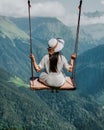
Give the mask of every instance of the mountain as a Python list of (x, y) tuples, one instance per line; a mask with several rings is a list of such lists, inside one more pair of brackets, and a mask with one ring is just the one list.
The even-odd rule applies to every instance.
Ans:
[[(79, 46), (78, 53), (82, 53), (87, 50), (99, 45), (104, 44), (104, 24), (93, 24), (91, 25), (82, 25), (80, 26), (79, 41)], [(75, 33), (76, 28), (74, 27), (70, 27), (72, 33), (73, 39), (76, 34)]]
[[(0, 121), (0, 130), (5, 129), (13, 129), (18, 130), (18, 129), (22, 130), (26, 129), (27, 130), (35, 130), (33, 129), (42, 130), (51, 130), (55, 129), (60, 130), (89, 130), (87, 129), (96, 130), (103, 130), (103, 124), (104, 120), (103, 119), (104, 113), (102, 108), (100, 104), (98, 104), (94, 98), (77, 92), (78, 91), (72, 92), (66, 92), (52, 93), (49, 91), (36, 92), (30, 91), (28, 87), (24, 87), (25, 83), (18, 86), (16, 82), (17, 78), (16, 78), (12, 75), (11, 75), (2, 69), (0, 69)], [(15, 82), (12, 80), (11, 79), (15, 79)]]
[[(30, 73), (30, 61), (29, 57), (30, 53), (29, 36), (29, 31), (28, 27), (23, 23), (27, 23), (27, 19), (22, 19), (21, 18), (22, 23), (19, 23), (18, 20), (21, 20), (19, 19), (15, 19), (6, 17), (0, 17), (2, 22), (0, 24), (0, 43), (1, 41), (0, 48), (0, 52), (1, 56), (0, 61), (0, 67), (4, 68), (5, 70), (10, 72), (28, 81), (29, 78), (31, 74)], [(32, 35), (33, 35), (32, 39), (33, 45), (33, 52), (35, 55), (38, 62), (39, 62), (43, 55), (47, 53), (47, 43), (50, 37), (56, 36), (65, 38), (66, 40), (66, 49), (64, 50), (65, 54), (67, 51), (67, 58), (71, 54), (74, 48), (73, 47), (74, 43), (72, 38), (71, 37), (71, 33), (69, 29), (59, 21), (57, 19), (43, 18), (39, 18), (35, 19), (35, 18), (31, 21), (38, 23), (38, 24), (34, 30), (32, 30)], [(71, 43), (67, 42), (71, 40), (73, 42)], [(18, 24), (15, 22), (13, 21), (17, 20), (18, 23)], [(71, 50), (70, 52), (68, 48), (72, 49)], [(23, 28), (26, 28), (24, 31)], [(40, 24), (39, 22), (40, 20)], [(66, 32), (67, 30), (67, 34)]]
[[(35, 17), (31, 18), (32, 33), (33, 43), (35, 43), (35, 45), (38, 44), (34, 42), (34, 38), (35, 39), (38, 41), (40, 41), (41, 45), (42, 46), (46, 45), (44, 46), (47, 47), (47, 43), (49, 39), (50, 41), (50, 38), (54, 37), (58, 38), (56, 37), (60, 37), (64, 39), (66, 44), (66, 49), (65, 51), (69, 52), (70, 55), (70, 51), (67, 48), (67, 46), (70, 50), (74, 50), (74, 39), (72, 37), (71, 31), (69, 27), (64, 25), (64, 24), (55, 18), (44, 18), (38, 17)], [(24, 23), (26, 23), (26, 25), (28, 24), (28, 19), (26, 18), (21, 19), (11, 18), (12, 21), (20, 28), (25, 31), (29, 34), (29, 27), (27, 25), (26, 27), (25, 28)]]
[[(88, 34), (90, 35), (88, 36), (92, 36), (93, 39), (91, 40), (95, 40), (97, 45), (99, 44), (98, 40), (102, 39), (103, 38), (104, 40), (104, 24), (95, 24), (91, 25), (81, 26), (81, 29)], [(100, 43), (100, 44), (101, 44), (102, 43)]]
[[(74, 91), (67, 91), (56, 93), (52, 93), (49, 91), (32, 91), (28, 88), (29, 86), (30, 70), (31, 72), (30, 65), (29, 52), (30, 48), (29, 41), (29, 35), (28, 22), (27, 18), (20, 19), (14, 18), (0, 17), (1, 20), (0, 25), (0, 87), (0, 130), (6, 129), (25, 130), (23, 129), (30, 130), (55, 130), (53, 129), (60, 130), (103, 130), (104, 128), (104, 79), (104, 50), (103, 37), (97, 39), (93, 39), (92, 35), (82, 30), (80, 34), (78, 55), (76, 63), (76, 77), (77, 89)], [(65, 26), (58, 20), (54, 18), (32, 18), (32, 32), (33, 52), (35, 55), (38, 62), (39, 62), (41, 58), (47, 51), (47, 41), (53, 36), (57, 37), (61, 37), (65, 39), (66, 43), (63, 52), (68, 59), (70, 55), (73, 51), (74, 41), (75, 39), (74, 34), (74, 30), (70, 27)]]
[[(99, 92), (100, 92), (104, 91), (104, 45), (100, 45), (96, 47), (85, 52), (81, 55), (78, 58), (77, 74), (78, 78), (77, 81), (78, 79), (78, 85), (83, 93), (85, 92), (85, 93), (89, 94), (93, 94), (93, 95)], [(80, 81), (82, 80), (83, 82)], [(80, 74), (80, 78), (79, 76)]]
[[(6, 17), (0, 17), (0, 22), (1, 20), (0, 25), (0, 57), (1, 55), (0, 62), (0, 67), (1, 67), (8, 71), (21, 77), (24, 77), (24, 74), (28, 72), (29, 72), (29, 66), (28, 61), (29, 53), (28, 55), (29, 51), (28, 49), (29, 47), (29, 42), (28, 44), (29, 38), (29, 37), (25, 32), (20, 29), (11, 21)], [(27, 68), (27, 72), (25, 72), (23, 68), (25, 68), (23, 67)], [(23, 63), (22, 61), (23, 59)]]
[(27, 40), (29, 39), (29, 37), (25, 32), (20, 29), (11, 21), (6, 17), (4, 16), (0, 16), (0, 36), (4, 38), (8, 37), (11, 41), (18, 38), (18, 39)]
[[(76, 31), (77, 25), (75, 26), (69, 26), (71, 27), (66, 26), (61, 22), (55, 18), (46, 18), (36, 17), (32, 17), (31, 19), (32, 33), (32, 37), (40, 41), (42, 41), (43, 44), (46, 44), (49, 39), (53, 37), (62, 37), (65, 41), (66, 46), (64, 50), (65, 50), (64, 52), (70, 53), (69, 50), (69, 49), (73, 51), (70, 52), (74, 51), (74, 47), (76, 35)], [(78, 51), (79, 53), (84, 52), (84, 51), (94, 47), (99, 44), (98, 38), (99, 39), (103, 38), (104, 30), (104, 26), (100, 24), (96, 25), (80, 26), (79, 41), (79, 47)], [(13, 18), (9, 19), (11, 20), (20, 28), (29, 34), (28, 19), (26, 18), (18, 19), (20, 18)]]
[(96, 10), (95, 12), (91, 12), (83, 13), (84, 15), (90, 18), (97, 17), (99, 17), (104, 16), (104, 12), (98, 11)]
[(23, 129), (31, 130), (38, 129), (36, 130), (45, 129), (52, 130), (57, 128), (58, 129), (63, 130), (63, 129), (67, 130), (67, 128), (71, 128), (74, 130), (74, 127), (69, 123), (68, 123), (61, 118), (60, 120), (60, 116), (57, 114), (52, 110), (50, 108), (39, 96), (28, 89), (27, 89), (22, 86), (21, 87), (14, 83), (10, 81), (10, 78), (13, 78), (10, 74), (1, 69), (0, 70), (0, 109), (0, 130), (5, 129), (13, 129), (18, 130), (16, 129), (25, 130)]

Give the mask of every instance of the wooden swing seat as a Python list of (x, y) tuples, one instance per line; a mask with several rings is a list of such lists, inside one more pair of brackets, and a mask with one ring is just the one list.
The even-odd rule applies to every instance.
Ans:
[(57, 87), (51, 87), (44, 84), (39, 81), (39, 78), (30, 78), (30, 88), (33, 90), (50, 90), (54, 89), (59, 90), (75, 90), (76, 88), (76, 86), (74, 82), (73, 78), (69, 77), (66, 77), (66, 81), (64, 85), (60, 87), (56, 88)]

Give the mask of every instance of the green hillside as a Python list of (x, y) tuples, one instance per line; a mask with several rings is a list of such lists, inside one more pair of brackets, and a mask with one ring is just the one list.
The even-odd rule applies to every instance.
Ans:
[[(29, 79), (31, 75), (30, 73), (31, 69), (30, 70), (29, 48), (30, 48), (29, 44), (28, 33), (29, 33), (27, 19), (25, 18), (20, 19), (0, 17), (2, 22), (0, 24), (0, 130), (104, 130), (104, 68), (104, 51), (103, 38), (98, 41), (89, 41), (91, 37), (87, 40), (79, 42), (79, 48), (77, 62), (76, 77), (77, 89), (74, 91), (62, 91), (58, 93), (51, 93), (51, 91), (31, 91), (29, 88)], [(35, 55), (38, 62), (39, 62), (41, 58), (47, 51), (47, 41), (53, 36), (57, 37), (58, 36), (64, 38), (66, 42), (64, 51), (63, 52), (68, 59), (73, 50), (74, 41), (73, 34), (69, 27), (66, 26), (56, 19), (52, 18), (32, 18), (32, 26), (34, 27), (32, 32), (33, 38), (33, 52)], [(102, 45), (96, 46), (95, 43), (101, 41)], [(90, 35), (85, 34), (86, 38)], [(89, 44), (92, 43), (94, 48)]]
[(101, 105), (96, 102), (94, 98), (87, 95), (82, 94), (77, 91), (71, 92), (67, 92), (51, 93), (51, 91), (44, 91), (36, 92), (32, 91), (28, 88), (24, 87), (23, 82), (22, 83), (22, 84), (18, 86), (18, 84), (12, 80), (10, 74), (1, 69), (0, 70), (0, 121), (0, 130), (4, 130), (8, 129), (9, 130), (13, 129), (18, 130), (25, 130), (23, 129), (30, 130), (35, 130), (33, 129), (40, 130), (55, 130), (53, 129), (62, 130), (103, 130), (104, 125), (103, 127), (104, 119), (103, 121), (104, 112)]
[[(0, 16), (1, 21), (0, 24), (0, 56), (1, 54), (0, 63), (0, 67), (4, 68), (4, 69), (12, 74), (14, 74), (26, 81), (28, 82), (28, 80), (30, 76), (30, 62), (29, 55), (30, 51), (29, 40), (29, 34), (28, 19), (26, 18), (16, 18), (2, 17)], [(75, 35), (73, 37), (73, 34), (70, 28), (71, 27), (66, 26), (58, 20), (54, 18), (42, 18), (36, 17), (38, 18), (32, 18), (32, 36), (33, 48), (33, 52), (35, 55), (38, 62), (39, 62), (43, 55), (47, 53), (47, 43), (50, 38), (55, 37), (62, 37), (65, 41), (65, 48), (63, 49), (63, 53), (69, 61), (70, 56), (73, 52), (74, 51)], [(79, 42), (79, 49), (78, 54), (79, 53), (93, 46), (91, 45), (90, 47), (90, 42), (93, 43), (94, 43), (92, 40), (90, 41), (86, 41), (82, 43), (83, 42)]]
[(16, 38), (20, 39), (25, 40), (29, 39), (28, 35), (23, 31), (20, 29), (11, 21), (6, 17), (0, 16), (0, 34), (1, 34), (3, 38), (7, 37), (12, 40)]
[[(37, 129), (37, 130), (44, 129), (50, 129), (48, 130), (56, 129), (56, 128), (61, 130), (69, 128), (73, 128), (73, 127), (70, 123), (70, 126), (64, 119), (60, 119), (60, 116), (50, 109), (50, 108), (38, 95), (30, 90), (31, 89), (27, 89), (22, 86), (20, 87), (15, 87), (18, 85), (13, 82), (10, 82), (10, 75), (4, 71), (5, 70), (0, 69), (0, 108), (0, 130), (4, 130), (8, 129), (8, 130), (12, 129), (19, 130), (17, 129), (22, 130), (25, 128), (28, 130), (32, 130)], [(9, 75), (9, 79), (8, 77)], [(67, 127), (66, 125), (67, 123)]]
[[(87, 51), (78, 57), (77, 75), (78, 78), (77, 79), (78, 85), (80, 88), (82, 92), (89, 94), (95, 94), (99, 92), (104, 91), (104, 45), (100, 45), (96, 47)], [(80, 74), (80, 78), (79, 76)], [(82, 80), (84, 81), (81, 81)]]

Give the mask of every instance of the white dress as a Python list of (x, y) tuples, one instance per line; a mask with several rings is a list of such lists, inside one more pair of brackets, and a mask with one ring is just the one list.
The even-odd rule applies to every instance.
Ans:
[(63, 55), (59, 56), (58, 62), (57, 65), (57, 70), (59, 71), (55, 72), (49, 72), (49, 55), (45, 55), (42, 59), (40, 63), (39, 62), (39, 66), (41, 69), (45, 68), (45, 72), (43, 72), (41, 73), (39, 78), (45, 82), (48, 86), (57, 87), (61, 87), (65, 82), (66, 78), (64, 74), (62, 72), (63, 68), (66, 68), (68, 70), (70, 66), (67, 61), (65, 57)]

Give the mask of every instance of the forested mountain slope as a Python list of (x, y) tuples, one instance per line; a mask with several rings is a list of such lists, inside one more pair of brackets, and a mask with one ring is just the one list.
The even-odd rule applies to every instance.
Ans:
[(11, 75), (3, 70), (1, 68), (0, 71), (0, 121), (0, 130), (9, 129), (22, 130), (26, 129), (27, 130), (35, 130), (33, 129), (41, 130), (39, 129), (46, 130), (51, 130), (55, 129), (66, 130), (89, 130), (87, 129), (96, 130), (103, 130), (103, 125), (104, 121), (103, 116), (104, 116), (104, 112), (101, 105), (96, 102), (93, 96), (91, 97), (87, 95), (82, 94), (77, 91), (71, 92), (66, 91), (68, 92), (51, 93), (51, 91), (46, 91), (34, 92), (27, 88), (22, 85), (19, 86), (11, 81)]
[[(29, 88), (29, 79), (31, 75), (30, 72), (31, 71), (30, 66), (29, 52), (30, 48), (29, 43), (29, 32), (27, 18), (19, 19), (3, 17), (0, 17), (1, 22), (0, 23), (0, 130), (12, 129), (19, 130), (35, 130), (72, 130), (104, 130), (104, 68), (104, 50), (103, 37), (99, 39), (93, 41), (93, 37), (87, 32), (81, 31), (81, 36), (79, 40), (79, 47), (76, 68), (76, 77), (77, 89), (74, 91), (67, 91), (56, 93), (51, 93), (51, 91), (31, 91)], [(65, 47), (63, 51), (68, 60), (74, 48), (74, 42), (75, 38), (71, 29), (63, 24), (55, 18), (32, 18), (32, 30), (33, 52), (35, 55), (38, 62), (47, 51), (47, 41), (52, 37), (61, 37), (65, 39)]]

